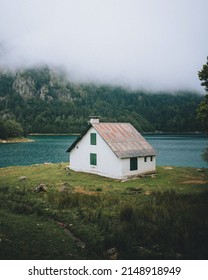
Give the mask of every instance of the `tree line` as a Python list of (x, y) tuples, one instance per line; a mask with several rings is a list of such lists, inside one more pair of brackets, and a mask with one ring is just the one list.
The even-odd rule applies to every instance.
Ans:
[[(51, 80), (49, 69), (45, 68), (44, 71), (42, 69), (30, 70), (21, 73), (23, 79), (30, 79), (34, 81), (33, 85), (34, 91), (30, 94), (30, 98), (25, 98), (14, 87), (15, 75), (3, 74), (0, 75), (0, 112), (1, 136), (3, 132), (2, 123), (5, 128), (10, 120), (14, 122), (22, 127), (23, 133), (79, 133), (85, 128), (90, 115), (100, 115), (101, 121), (112, 122), (129, 122), (142, 132), (189, 132), (202, 131), (203, 127), (200, 121), (197, 119), (196, 110), (203, 98), (201, 95), (191, 92), (186, 92), (167, 93), (163, 92), (149, 93), (142, 91), (134, 91), (119, 87), (106, 85), (84, 84), (77, 85), (72, 83), (67, 82), (64, 78), (60, 81), (60, 77), (56, 77), (56, 80)], [(40, 98), (40, 88), (47, 88), (47, 93), (44, 98)]]

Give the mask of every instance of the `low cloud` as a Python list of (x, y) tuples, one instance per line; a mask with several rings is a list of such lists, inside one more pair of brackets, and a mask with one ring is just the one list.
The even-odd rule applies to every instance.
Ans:
[(207, 0), (177, 0), (173, 1), (161, 0), (70, 0), (14, 0), (0, 0), (0, 67), (18, 68), (35, 66), (45, 64), (64, 67), (68, 74), (69, 79), (76, 81), (108, 83), (150, 90), (172, 90), (185, 89), (203, 91), (200, 85), (197, 74), (206, 60), (208, 47), (207, 28), (208, 22), (207, 18), (208, 4)]

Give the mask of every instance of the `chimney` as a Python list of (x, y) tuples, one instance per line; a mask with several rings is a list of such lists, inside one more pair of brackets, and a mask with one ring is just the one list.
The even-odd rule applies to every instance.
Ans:
[(99, 118), (101, 117), (97, 116), (89, 116), (89, 120), (90, 118), (89, 123), (92, 124), (99, 123)]

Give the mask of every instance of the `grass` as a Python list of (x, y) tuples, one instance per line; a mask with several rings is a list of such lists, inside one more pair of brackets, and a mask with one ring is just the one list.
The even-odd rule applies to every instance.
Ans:
[[(123, 182), (90, 174), (74, 172), (68, 169), (66, 164), (51, 164), (47, 165), (36, 165), (24, 167), (14, 167), (0, 168), (0, 259), (110, 259), (116, 257), (105, 253), (115, 247), (117, 259), (208, 259), (208, 219), (207, 215), (208, 205), (208, 168), (199, 173), (196, 168), (182, 168), (176, 167), (172, 168), (158, 167), (156, 177), (139, 178)], [(47, 191), (37, 193), (34, 189), (42, 183)]]

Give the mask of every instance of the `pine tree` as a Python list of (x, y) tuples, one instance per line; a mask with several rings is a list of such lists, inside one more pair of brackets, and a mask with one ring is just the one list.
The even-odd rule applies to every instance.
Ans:
[(203, 65), (202, 70), (198, 72), (198, 76), (201, 82), (201, 85), (205, 87), (206, 94), (205, 95), (204, 100), (200, 103), (198, 108), (197, 111), (197, 117), (201, 122), (207, 134), (208, 132), (208, 56), (207, 59), (207, 63)]

